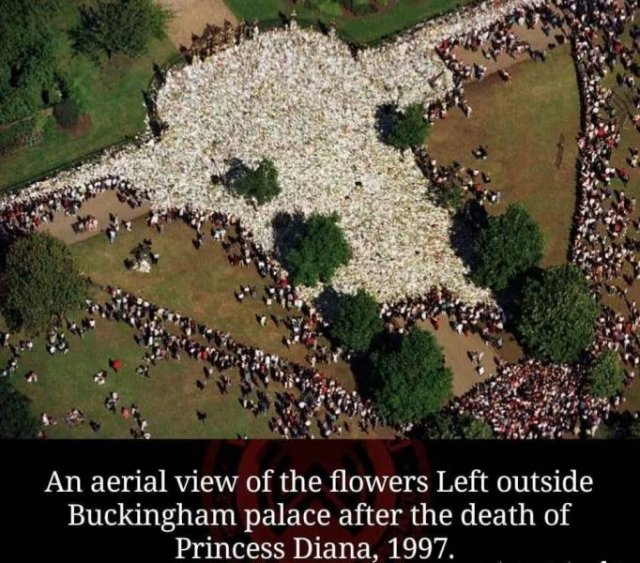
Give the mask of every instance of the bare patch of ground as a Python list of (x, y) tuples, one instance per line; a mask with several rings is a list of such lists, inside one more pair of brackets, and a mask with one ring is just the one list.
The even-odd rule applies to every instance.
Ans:
[[(485, 56), (490, 46), (484, 43), (477, 51), (466, 50), (459, 46), (454, 52), (458, 58), (467, 64), (479, 64), (487, 67), (487, 74), (489, 75), (510, 67), (517, 63), (530, 60), (529, 55), (525, 52), (515, 58), (503, 53), (496, 59), (488, 58)], [(513, 26), (510, 31), (514, 33), (519, 39), (530, 44), (532, 49), (543, 51), (550, 53), (559, 46), (561, 41), (568, 42), (559, 37), (560, 33), (558, 30), (554, 30), (551, 34), (547, 35), (543, 32), (541, 24), (531, 29), (521, 26)]]
[(83, 114), (79, 119), (76, 124), (68, 128), (58, 128), (61, 130), (65, 131), (73, 137), (76, 138), (80, 138), (86, 136), (90, 132), (92, 127), (92, 122), (90, 114)]
[[(502, 212), (509, 203), (522, 203), (541, 227), (545, 241), (544, 266), (565, 263), (575, 205), (575, 164), (577, 156), (576, 136), (580, 128), (580, 105), (578, 89), (569, 45), (564, 45), (549, 52), (546, 63), (528, 61), (515, 65), (510, 70), (513, 80), (511, 84), (504, 83), (498, 75), (490, 75), (483, 82), (470, 84), (467, 88), (467, 98), (474, 111), (469, 120), (459, 111), (452, 111), (447, 118), (436, 123), (428, 141), (428, 153), (443, 165), (458, 161), (464, 166), (480, 170), (490, 175), (493, 182), (486, 187), (502, 192), (502, 204), (491, 207), (490, 212)], [(488, 144), (489, 156), (486, 161), (478, 161), (471, 152), (481, 144)]]
[(201, 35), (207, 24), (222, 26), (226, 20), (235, 26), (237, 19), (223, 0), (159, 0), (160, 4), (172, 10), (174, 16), (168, 26), (168, 35), (178, 50), (181, 45), (187, 47), (191, 44), (193, 35)]
[(84, 202), (80, 212), (80, 216), (93, 215), (98, 221), (98, 231), (86, 231), (79, 233), (74, 232), (72, 225), (78, 221), (78, 216), (71, 216), (60, 213), (55, 214), (54, 222), (43, 225), (42, 229), (68, 244), (72, 244), (86, 240), (105, 231), (109, 224), (109, 213), (117, 214), (121, 220), (132, 220), (146, 214), (150, 208), (150, 204), (146, 203), (140, 207), (132, 208), (128, 205), (119, 201), (114, 191), (107, 191), (94, 198)]
[[(490, 345), (486, 345), (479, 334), (460, 335), (453, 330), (447, 321), (444, 315), (437, 331), (429, 321), (418, 324), (420, 328), (433, 334), (438, 343), (442, 346), (446, 364), (451, 370), (453, 374), (453, 392), (455, 396), (460, 396), (466, 393), (476, 384), (496, 374), (496, 360), (517, 361), (522, 357), (522, 351), (515, 341), (512, 335), (503, 335), (504, 346), (499, 350)], [(473, 352), (482, 354), (482, 358), (479, 364), (474, 364), (471, 356)], [(480, 365), (484, 371), (479, 370)]]

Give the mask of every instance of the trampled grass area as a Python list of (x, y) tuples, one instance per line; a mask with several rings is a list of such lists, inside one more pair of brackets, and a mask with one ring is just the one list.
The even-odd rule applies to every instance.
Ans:
[(78, 18), (78, 6), (88, 3), (84, 0), (69, 0), (62, 3), (60, 20), (54, 24), (59, 30), (58, 70), (71, 80), (75, 80), (86, 96), (87, 112), (90, 118), (90, 126), (68, 131), (59, 129), (55, 123), (53, 117), (49, 117), (43, 142), (35, 147), (21, 149), (10, 155), (0, 158), (0, 188), (27, 180), (139, 133), (143, 129), (146, 112), (143, 102), (143, 91), (147, 90), (153, 75), (153, 63), (161, 66), (177, 56), (177, 52), (168, 38), (150, 43), (149, 54), (134, 60), (118, 54), (98, 67), (85, 56), (74, 54), (71, 43), (66, 31), (74, 26)]
[[(526, 207), (540, 226), (545, 240), (544, 265), (558, 264), (566, 260), (573, 214), (575, 209), (576, 182), (575, 169), (577, 154), (576, 137), (579, 131), (580, 105), (574, 66), (568, 46), (562, 46), (551, 52), (547, 63), (522, 62), (509, 69), (514, 81), (507, 85), (496, 75), (490, 76), (483, 82), (470, 85), (466, 90), (473, 113), (469, 120), (458, 110), (452, 110), (446, 120), (439, 121), (434, 127), (428, 142), (429, 153), (441, 164), (449, 164), (456, 160), (467, 166), (489, 173), (492, 178), (491, 188), (502, 191), (502, 204), (489, 208), (494, 212), (502, 212), (507, 204), (519, 202)], [(489, 145), (489, 158), (485, 161), (476, 160), (470, 152), (481, 144)], [(556, 166), (560, 150), (563, 154), (560, 166)], [(562, 137), (564, 146), (563, 150), (558, 146)]]
[[(420, 22), (474, 1), (472, 0), (389, 0), (388, 6), (373, 14), (358, 16), (332, 14), (333, 10), (320, 10), (304, 6), (304, 2), (298, 2), (295, 6), (299, 23), (315, 25), (320, 21), (326, 24), (335, 23), (337, 30), (344, 38), (359, 44), (371, 43), (398, 32)], [(267, 24), (275, 24), (280, 20), (280, 13), (289, 14), (294, 6), (288, 0), (226, 0), (227, 4), (238, 18), (251, 22), (258, 20)]]

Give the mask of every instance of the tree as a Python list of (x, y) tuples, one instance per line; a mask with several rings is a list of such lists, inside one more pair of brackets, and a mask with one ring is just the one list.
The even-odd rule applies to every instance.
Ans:
[(315, 286), (318, 281), (328, 283), (339, 266), (347, 264), (351, 256), (351, 250), (343, 232), (337, 224), (338, 218), (336, 214), (328, 216), (317, 214), (312, 214), (305, 223), (301, 232), (297, 237), (286, 256), (286, 264), (291, 273), (293, 284), (299, 285)]
[(492, 428), (484, 421), (467, 414), (461, 414), (449, 411), (440, 411), (427, 417), (422, 423), (423, 429), (423, 438), (428, 439), (489, 439), (495, 437)]
[(57, 0), (40, 0), (36, 1), (14, 0), (0, 0), (0, 36), (1, 40), (0, 57), (0, 123), (7, 123), (27, 117), (42, 105), (43, 91), (53, 86), (57, 38), (52, 22), (58, 12), (60, 4)]
[(278, 182), (278, 173), (272, 161), (263, 158), (256, 169), (250, 169), (235, 182), (234, 187), (238, 193), (246, 198), (255, 198), (257, 202), (261, 205), (273, 199), (280, 193), (281, 189)]
[(606, 350), (596, 357), (587, 370), (585, 386), (588, 393), (595, 396), (605, 398), (611, 397), (617, 393), (623, 385), (625, 380), (625, 375), (616, 353), (610, 350)]
[(12, 243), (7, 253), (5, 269), (0, 276), (0, 288), (2, 299), (0, 303), (0, 309), (11, 330), (23, 329), (31, 333), (36, 333), (46, 328), (54, 316), (60, 316), (83, 305), (87, 296), (87, 285), (78, 272), (70, 251), (64, 243), (47, 234), (35, 233), (19, 238)]
[(411, 104), (403, 111), (398, 111), (395, 116), (391, 129), (388, 135), (388, 143), (401, 150), (422, 145), (426, 141), (429, 131), (429, 124), (425, 121), (423, 113), (423, 108), (421, 104)]
[(373, 297), (363, 290), (359, 290), (355, 295), (343, 295), (339, 298), (336, 318), (331, 326), (331, 334), (339, 343), (353, 350), (360, 352), (368, 349), (373, 339), (382, 329), (383, 325), (378, 304)]
[(479, 284), (497, 291), (505, 289), (516, 277), (536, 266), (542, 257), (543, 245), (543, 237), (537, 224), (522, 205), (517, 204), (509, 206), (506, 212), (499, 216), (489, 216), (486, 227), (481, 230), (474, 243), (476, 262), (473, 273), (474, 280)]
[(29, 399), (11, 386), (9, 382), (4, 379), (0, 379), (0, 439), (20, 439), (33, 438), (37, 435), (38, 422), (31, 412)]
[(517, 323), (517, 329), (523, 343), (530, 353), (539, 358), (555, 362), (574, 362), (590, 344), (593, 337), (597, 310), (596, 302), (590, 292), (587, 280), (576, 266), (569, 264), (550, 268), (541, 274), (540, 278), (531, 277), (523, 291)]
[(71, 32), (76, 50), (98, 60), (102, 53), (106, 53), (109, 58), (118, 52), (134, 58), (141, 55), (146, 51), (151, 38), (161, 39), (165, 34), (166, 26), (171, 14), (168, 10), (160, 6), (153, 0), (100, 0), (95, 4), (80, 7), (80, 24)]
[(445, 366), (442, 350), (430, 333), (415, 328), (407, 335), (402, 337), (397, 345), (374, 352), (371, 357), (371, 394), (378, 413), (389, 423), (404, 423), (415, 422), (439, 410), (452, 393), (452, 372)]

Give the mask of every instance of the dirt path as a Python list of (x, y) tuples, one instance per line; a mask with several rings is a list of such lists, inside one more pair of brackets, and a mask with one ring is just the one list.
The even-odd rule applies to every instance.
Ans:
[(226, 5), (223, 0), (159, 0), (160, 4), (172, 10), (174, 15), (168, 26), (168, 34), (171, 40), (178, 49), (181, 45), (187, 47), (191, 45), (193, 35), (201, 35), (207, 24), (223, 25), (225, 21), (229, 21), (233, 25), (237, 24), (237, 18)]
[(60, 213), (55, 214), (55, 222), (43, 224), (42, 230), (62, 240), (68, 244), (72, 244), (83, 241), (104, 232), (109, 223), (109, 213), (115, 213), (123, 220), (133, 220), (146, 214), (150, 208), (150, 204), (146, 203), (140, 207), (133, 209), (128, 205), (119, 201), (114, 191), (107, 191), (83, 203), (80, 213), (81, 216), (92, 215), (98, 219), (98, 231), (86, 231), (82, 233), (75, 233), (72, 226), (77, 220), (77, 216), (70, 216)]

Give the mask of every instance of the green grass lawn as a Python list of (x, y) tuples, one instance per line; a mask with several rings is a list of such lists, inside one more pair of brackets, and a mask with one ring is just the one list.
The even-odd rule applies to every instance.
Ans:
[[(456, 160), (467, 166), (476, 168), (491, 174), (492, 180), (491, 188), (502, 191), (502, 204), (488, 208), (493, 212), (502, 212), (507, 204), (521, 202), (540, 225), (545, 241), (544, 265), (559, 264), (566, 260), (570, 233), (575, 206), (576, 183), (575, 168), (577, 155), (576, 136), (579, 131), (580, 104), (576, 78), (569, 47), (565, 46), (552, 51), (547, 63), (522, 62), (509, 69), (514, 79), (508, 86), (496, 75), (490, 76), (483, 82), (470, 85), (466, 90), (473, 113), (469, 120), (458, 110), (452, 110), (447, 118), (436, 123), (428, 142), (428, 151), (441, 164), (448, 164)], [(476, 160), (470, 152), (481, 144), (488, 144), (490, 157), (485, 161)], [(565, 145), (561, 166), (556, 168), (559, 138), (563, 135)]]
[[(331, 15), (326, 9), (321, 11), (304, 6), (304, 2), (298, 2), (295, 7), (299, 22), (305, 24), (316, 24), (320, 21), (327, 23), (335, 22), (337, 30), (344, 38), (359, 44), (371, 43), (398, 32), (417, 23), (471, 2), (475, 0), (390, 0), (387, 7), (376, 13), (360, 16)], [(279, 23), (279, 13), (291, 13), (293, 4), (287, 0), (225, 0), (228, 6), (238, 18), (251, 22), (258, 20), (267, 24)]]
[[(37, 417), (45, 411), (59, 422), (47, 430), (47, 436), (57, 438), (128, 438), (135, 423), (107, 410), (104, 405), (105, 398), (112, 391), (117, 391), (121, 398), (121, 405), (128, 407), (133, 402), (140, 408), (154, 438), (232, 438), (239, 434), (254, 437), (269, 437), (268, 418), (264, 416), (256, 418), (241, 407), (237, 388), (223, 396), (212, 381), (204, 390), (197, 389), (196, 380), (203, 379), (202, 364), (187, 358), (176, 361), (165, 361), (152, 368), (150, 379), (135, 374), (135, 368), (140, 364), (144, 350), (133, 341), (133, 331), (123, 323), (98, 321), (96, 329), (81, 338), (68, 334), (71, 349), (67, 355), (51, 355), (46, 351), (43, 338), (36, 339), (34, 350), (22, 353), (18, 369), (12, 380), (15, 386), (32, 400), (32, 410)], [(69, 427), (64, 422), (64, 414), (72, 408), (78, 408), (84, 412), (88, 420), (98, 421), (102, 427), (99, 433), (93, 433), (88, 423), (77, 427)], [(105, 385), (99, 386), (93, 380), (93, 375), (103, 368), (109, 371)], [(116, 374), (109, 369), (109, 359), (119, 358), (123, 364), (122, 370)], [(38, 383), (27, 383), (23, 376), (30, 370), (35, 370), (39, 377)], [(205, 425), (198, 421), (196, 410), (205, 411), (208, 417)], [(237, 382), (237, 375), (230, 373), (233, 380)]]
[(53, 117), (49, 117), (43, 142), (35, 147), (22, 149), (10, 155), (0, 158), (0, 187), (6, 187), (32, 178), (138, 133), (143, 129), (146, 112), (142, 94), (148, 87), (153, 75), (153, 64), (162, 65), (178, 55), (168, 38), (150, 43), (149, 55), (133, 60), (118, 54), (98, 67), (84, 56), (74, 54), (66, 31), (74, 26), (78, 18), (78, 6), (85, 4), (85, 0), (69, 0), (62, 3), (60, 19), (55, 25), (59, 29), (60, 42), (58, 60), (58, 70), (71, 79), (75, 80), (86, 94), (89, 119), (77, 131), (63, 131), (56, 126)]
[[(128, 438), (134, 423), (106, 410), (103, 402), (110, 391), (117, 391), (122, 398), (121, 405), (129, 406), (133, 401), (140, 407), (154, 438), (232, 438), (237, 436), (274, 437), (267, 425), (272, 413), (255, 418), (239, 404), (238, 375), (235, 370), (228, 372), (234, 383), (229, 395), (221, 395), (213, 380), (203, 391), (197, 387), (196, 380), (203, 380), (203, 364), (183, 355), (181, 361), (167, 360), (151, 367), (151, 378), (144, 378), (134, 372), (142, 360), (145, 350), (134, 342), (134, 332), (126, 323), (98, 320), (96, 328), (82, 339), (67, 332), (71, 350), (65, 355), (48, 355), (43, 337), (36, 338), (34, 350), (23, 352), (17, 372), (12, 377), (13, 384), (32, 400), (32, 410), (37, 417), (44, 411), (56, 418), (58, 424), (46, 431), (51, 438)], [(181, 222), (171, 223), (161, 235), (147, 227), (142, 219), (135, 222), (133, 232), (121, 234), (115, 244), (110, 245), (102, 234), (71, 246), (81, 270), (96, 283), (116, 285), (163, 306), (176, 310), (214, 328), (229, 331), (237, 341), (262, 348), (298, 362), (305, 363), (305, 348), (299, 344), (287, 349), (281, 341), (287, 330), (271, 325), (263, 329), (256, 320), (257, 313), (273, 313), (283, 317), (287, 312), (276, 304), (268, 308), (261, 300), (248, 298), (243, 304), (236, 302), (233, 292), (242, 284), (263, 286), (255, 268), (230, 267), (221, 245), (210, 240), (199, 251), (191, 243), (194, 232)], [(126, 270), (124, 263), (133, 248), (145, 238), (152, 238), (154, 250), (160, 254), (160, 262), (148, 275)], [(64, 422), (64, 414), (72, 408), (80, 408), (90, 420), (98, 420), (103, 426), (96, 435), (88, 424), (69, 428)], [(329, 376), (338, 378), (345, 387), (353, 389), (355, 384), (349, 365), (342, 362), (328, 367), (318, 366)], [(100, 386), (93, 381), (93, 374), (102, 369), (108, 370), (107, 384)], [(109, 359), (122, 360), (123, 368), (117, 375), (109, 369)], [(27, 383), (23, 375), (34, 369), (40, 378), (36, 384)], [(106, 293), (96, 287), (93, 298), (101, 302), (109, 298)], [(198, 422), (196, 410), (207, 412), (207, 424)], [(0, 366), (8, 360), (7, 351), (0, 351)], [(389, 436), (389, 430), (378, 430), (374, 435)], [(272, 398), (279, 388), (272, 386), (269, 390)], [(355, 428), (350, 437), (359, 437), (359, 431)], [(21, 336), (13, 335), (12, 341), (17, 342)]]
[[(72, 246), (72, 250), (82, 271), (96, 283), (121, 287), (153, 302), (187, 315), (214, 328), (230, 332), (237, 341), (265, 350), (304, 364), (306, 350), (301, 344), (286, 348), (281, 339), (289, 333), (281, 324), (277, 329), (271, 321), (266, 328), (259, 325), (255, 315), (276, 315), (280, 317), (287, 315), (286, 310), (275, 304), (269, 307), (261, 301), (264, 283), (253, 267), (246, 268), (230, 266), (222, 246), (209, 239), (199, 251), (193, 245), (194, 231), (181, 222), (171, 223), (161, 235), (145, 226), (144, 220), (138, 220), (131, 233), (122, 233), (114, 245), (110, 245), (103, 235)], [(160, 254), (159, 263), (148, 275), (132, 271), (124, 267), (124, 260), (129, 257), (132, 249), (145, 238), (152, 238), (154, 251)], [(323, 367), (326, 374), (339, 380), (346, 387), (352, 390), (354, 383), (348, 364), (341, 362)], [(242, 285), (257, 286), (259, 299), (247, 298), (240, 304), (233, 294)]]
[[(134, 332), (127, 324), (98, 320), (96, 328), (81, 338), (67, 334), (71, 350), (65, 355), (51, 355), (46, 351), (44, 338), (36, 338), (33, 351), (22, 352), (18, 369), (11, 379), (13, 385), (30, 399), (33, 415), (39, 417), (45, 411), (57, 421), (56, 425), (45, 430), (48, 438), (83, 438), (126, 439), (131, 437), (131, 429), (138, 428), (133, 419), (125, 421), (118, 410), (114, 414), (103, 406), (107, 395), (113, 391), (119, 392), (121, 406), (129, 407), (133, 402), (141, 409), (142, 417), (148, 421), (152, 438), (179, 439), (230, 439), (245, 435), (254, 438), (275, 438), (267, 423), (275, 414), (274, 410), (256, 417), (242, 407), (239, 401), (239, 374), (234, 369), (227, 372), (233, 382), (229, 394), (222, 395), (213, 380), (202, 390), (196, 386), (196, 380), (203, 380), (203, 363), (184, 357), (180, 361), (166, 360), (151, 367), (151, 378), (145, 378), (135, 373), (135, 369), (140, 363), (145, 351), (133, 341)], [(64, 415), (74, 407), (84, 411), (87, 423), (70, 428), (64, 421)], [(93, 381), (93, 374), (102, 369), (109, 371), (105, 385), (99, 385)], [(390, 430), (381, 428), (370, 432), (369, 437), (390, 438), (393, 434)], [(116, 374), (109, 367), (109, 360), (116, 358), (122, 360), (122, 369)], [(38, 374), (38, 382), (29, 384), (23, 376), (32, 369)], [(356, 425), (352, 423), (351, 439), (364, 436)], [(283, 392), (282, 388), (272, 383), (268, 391), (273, 401), (276, 391)], [(90, 427), (89, 420), (101, 423), (101, 429), (96, 434)], [(204, 424), (198, 420), (197, 411), (207, 412), (207, 420)], [(4, 364), (8, 358), (6, 351), (0, 351), (0, 361)], [(313, 430), (317, 436), (317, 429), (314, 425)]]
[[(145, 350), (134, 341), (134, 332), (127, 323), (98, 320), (97, 327), (82, 339), (67, 332), (71, 350), (65, 355), (49, 355), (43, 337), (36, 338), (34, 350), (22, 352), (17, 372), (11, 377), (15, 386), (31, 399), (33, 413), (39, 417), (43, 411), (56, 418), (59, 424), (46, 430), (51, 438), (128, 438), (135, 423), (110, 412), (103, 405), (110, 391), (118, 391), (123, 407), (135, 403), (139, 406), (154, 438), (233, 438), (237, 436), (274, 437), (267, 425), (274, 412), (255, 417), (240, 406), (237, 370), (229, 371), (233, 384), (229, 394), (222, 395), (212, 380), (203, 391), (195, 383), (203, 378), (203, 364), (184, 355), (180, 361), (166, 360), (151, 367), (151, 378), (140, 377), (135, 371), (142, 361)], [(266, 306), (261, 300), (248, 297), (243, 304), (236, 301), (234, 291), (242, 284), (256, 285), (259, 289), (264, 284), (254, 268), (231, 267), (221, 246), (209, 239), (200, 251), (191, 244), (195, 232), (179, 221), (167, 226), (162, 235), (146, 227), (143, 219), (134, 222), (134, 232), (122, 232), (115, 244), (110, 245), (103, 234), (73, 245), (72, 250), (83, 272), (97, 284), (118, 286), (165, 307), (175, 310), (213, 328), (229, 331), (234, 339), (244, 344), (253, 345), (300, 363), (305, 363), (305, 349), (301, 344), (286, 348), (280, 339), (288, 332), (282, 327), (261, 327), (255, 318), (258, 313), (275, 314), (281, 317), (288, 313), (278, 305)], [(154, 251), (160, 253), (160, 262), (148, 275), (126, 270), (124, 263), (133, 248), (145, 238), (152, 238)], [(328, 376), (337, 378), (347, 389), (354, 389), (355, 381), (347, 363), (317, 366)], [(97, 420), (103, 427), (96, 435), (88, 424), (68, 428), (63, 417), (72, 408), (80, 408), (90, 420)], [(102, 368), (109, 372), (106, 384), (100, 387), (93, 380), (93, 375)], [(116, 358), (122, 361), (123, 369), (115, 375), (109, 367), (109, 360)], [(24, 377), (29, 370), (37, 371), (39, 382), (30, 384)], [(392, 430), (378, 429), (368, 437), (392, 437)], [(95, 286), (94, 299), (101, 302), (108, 299), (108, 294)], [(282, 388), (272, 383), (268, 390), (272, 400)], [(198, 422), (197, 410), (207, 412), (207, 424)], [(8, 351), (0, 349), (0, 365), (6, 365)], [(353, 423), (350, 438), (362, 437), (360, 430)], [(12, 342), (17, 343), (21, 336), (13, 335)]]

